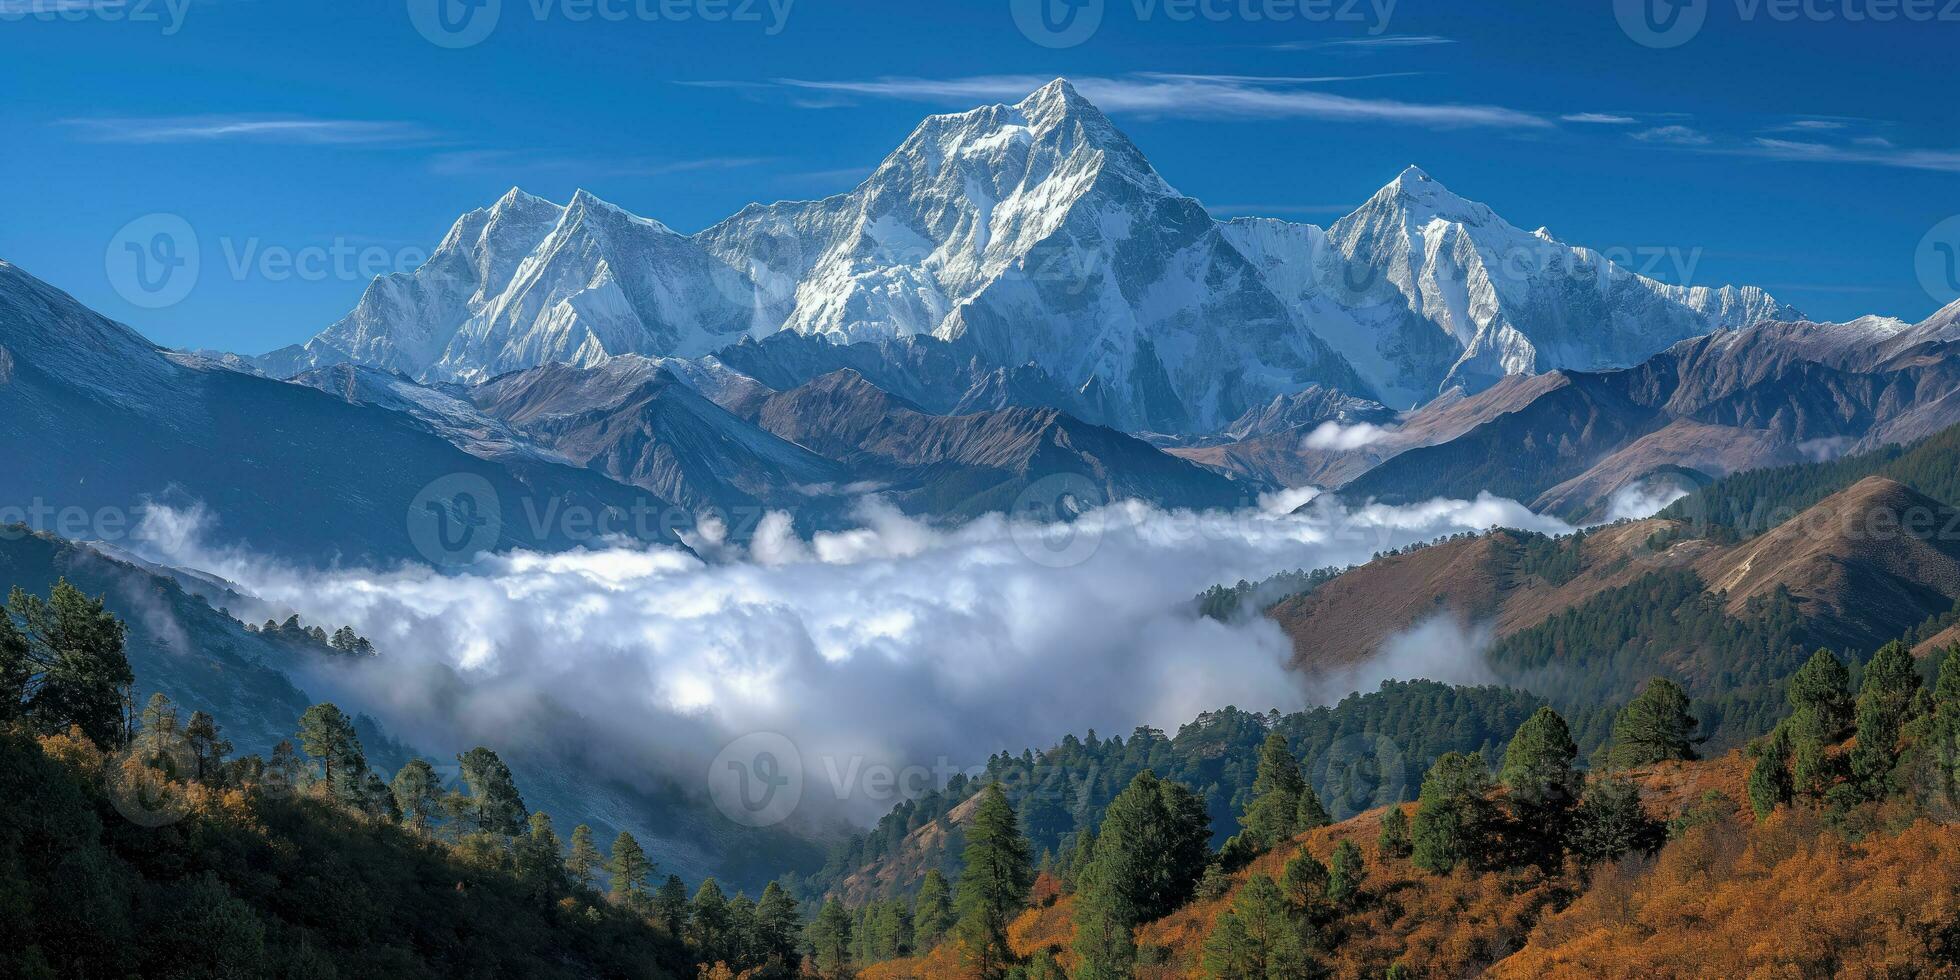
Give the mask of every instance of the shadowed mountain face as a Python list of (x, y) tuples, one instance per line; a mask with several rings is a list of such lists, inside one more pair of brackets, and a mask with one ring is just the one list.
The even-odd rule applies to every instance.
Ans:
[[(491, 461), (466, 453), (404, 414), (349, 403), (303, 386), (256, 377), (165, 352), (6, 263), (0, 263), (0, 341), (8, 366), (0, 395), (0, 507), (20, 509), (0, 516), (47, 526), (81, 538), (124, 535), (152, 502), (204, 509), (216, 544), (244, 546), (305, 565), (461, 560), (474, 548), (563, 548), (580, 542), (559, 520), (568, 512), (666, 515), (666, 501), (569, 465), (536, 458)], [(443, 542), (432, 502), (454, 522), (447, 528), (460, 535), (466, 519), (474, 533)], [(674, 543), (672, 532), (657, 519), (642, 522), (647, 540)]]
[(1632, 369), (1604, 373), (1556, 372), (1530, 379), (1512, 379), (1466, 399), (1439, 402), (1412, 415), (1372, 448), (1373, 460), (1354, 454), (1323, 465), (1364, 471), (1340, 482), (1344, 496), (1400, 501), (1489, 491), (1528, 502), (1536, 509), (1590, 520), (1606, 515), (1609, 497), (1656, 474), (1677, 473), (1699, 480), (1749, 469), (1822, 458), (1918, 438), (1960, 421), (1960, 343), (1930, 339), (1900, 348), (1896, 338), (1923, 331), (1894, 321), (1863, 320), (1849, 324), (1775, 323), (1688, 340)]

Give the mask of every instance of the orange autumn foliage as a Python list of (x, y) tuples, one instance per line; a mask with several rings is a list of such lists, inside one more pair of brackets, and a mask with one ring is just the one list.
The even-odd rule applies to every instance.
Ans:
[[(1255, 873), (1281, 878), (1286, 862), (1304, 848), (1326, 864), (1337, 842), (1351, 839), (1363, 852), (1366, 872), (1359, 902), (1326, 927), (1317, 957), (1335, 978), (1375, 980), (1399, 963), (1417, 976), (1579, 977), (1960, 977), (1941, 957), (1960, 954), (1960, 827), (1911, 822), (1897, 808), (1860, 814), (1859, 826), (1892, 828), (1850, 843), (1814, 811), (1784, 811), (1757, 825), (1741, 806), (1749, 763), (1738, 752), (1702, 762), (1658, 764), (1633, 771), (1649, 814), (1662, 819), (1693, 811), (1696, 823), (1654, 856), (1585, 871), (1575, 865), (1431, 875), (1379, 852), (1380, 809), (1302, 835), (1235, 874), (1225, 895), (1192, 903), (1138, 929), (1139, 980), (1199, 977), (1204, 941), (1238, 889)], [(1053, 950), (1065, 968), (1072, 966), (1073, 896), (1058, 895), (1052, 878), (1037, 884), (1035, 903), (1009, 927), (1017, 955)], [(965, 980), (971, 976), (950, 944), (921, 957), (877, 964), (859, 974), (869, 980)]]
[(1527, 947), (1492, 971), (1499, 977), (1879, 977), (1960, 975), (1953, 958), (1960, 953), (1960, 827), (1918, 822), (1897, 833), (1875, 833), (1856, 843), (1847, 842), (1810, 811), (1781, 811), (1759, 825), (1740, 817), (1694, 828), (1650, 859), (1629, 862), (1596, 875), (1592, 887), (1568, 909), (1540, 924)]

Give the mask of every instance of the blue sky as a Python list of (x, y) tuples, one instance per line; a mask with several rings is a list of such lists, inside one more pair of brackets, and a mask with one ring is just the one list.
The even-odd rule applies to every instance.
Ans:
[[(1030, 26), (1039, 0), (506, 0), (433, 44), (416, 22), (435, 0), (0, 0), (0, 255), (168, 345), (261, 351), (304, 339), (351, 308), (370, 274), (412, 264), (462, 214), (516, 185), (561, 201), (577, 187), (692, 232), (746, 204), (845, 191), (929, 113), (1013, 100), (1023, 88), (1068, 75), (1133, 137), (1166, 178), (1217, 211), (1329, 223), (1411, 163), (1526, 228), (1634, 258), (1665, 281), (1759, 283), (1816, 318), (1877, 312), (1918, 320), (1951, 298), (1923, 262), (1937, 240), (1960, 246), (1960, 113), (1952, 96), (1952, 52), (1960, 50), (1960, 2), (1808, 0), (1814, 17), (1787, 17), (1789, 0), (1687, 0), (1638, 20), (1637, 0), (1079, 0), (1082, 38)], [(198, 239), (197, 285), (181, 301), (155, 310), (131, 305), (110, 285), (104, 255), (128, 222), (157, 212), (182, 216)]]

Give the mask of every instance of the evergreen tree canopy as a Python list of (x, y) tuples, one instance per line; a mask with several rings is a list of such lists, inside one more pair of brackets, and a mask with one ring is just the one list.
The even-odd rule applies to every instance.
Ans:
[(837, 899), (833, 898), (824, 903), (819, 912), (806, 931), (806, 941), (811, 954), (811, 966), (818, 977), (834, 980), (848, 976), (851, 961), (852, 923), (850, 914)]
[(603, 859), (596, 845), (591, 827), (585, 824), (580, 824), (574, 828), (570, 840), (570, 849), (565, 859), (565, 869), (573, 884), (582, 888), (590, 888), (594, 886), (597, 874), (603, 864)]
[(1253, 798), (1241, 822), (1247, 840), (1260, 850), (1270, 849), (1291, 838), (1299, 830), (1302, 794), (1309, 791), (1298, 761), (1292, 754), (1284, 735), (1274, 731), (1266, 737), (1259, 754), (1256, 777), (1252, 786)]
[(1579, 778), (1573, 764), (1578, 751), (1563, 717), (1550, 707), (1542, 707), (1518, 729), (1507, 747), (1499, 780), (1505, 787), (1510, 797), (1531, 806), (1562, 805), (1577, 797)]
[(1419, 794), (1419, 804), (1412, 828), (1412, 863), (1418, 868), (1444, 874), (1479, 854), (1490, 823), (1490, 808), (1485, 796), (1491, 784), (1481, 756), (1448, 753), (1437, 760), (1426, 775)]
[(1352, 840), (1341, 840), (1332, 851), (1326, 895), (1328, 900), (1338, 905), (1345, 905), (1353, 901), (1366, 874), (1363, 856), (1358, 846)]
[(1903, 642), (1895, 641), (1881, 648), (1866, 666), (1856, 709), (1857, 742), (1850, 755), (1851, 772), (1868, 799), (1882, 799), (1896, 790), (1894, 775), (1899, 756), (1899, 743), (1903, 729), (1912, 715), (1921, 683), (1911, 651)]
[(1689, 698), (1680, 685), (1666, 678), (1656, 677), (1650, 680), (1646, 688), (1621, 711), (1613, 726), (1612, 763), (1621, 767), (1639, 766), (1665, 761), (1694, 759), (1693, 742), (1697, 722), (1689, 713)]
[(88, 598), (64, 578), (57, 581), (46, 601), (15, 586), (0, 614), (0, 680), (0, 721), (21, 716), (40, 734), (58, 734), (77, 726), (96, 746), (120, 749), (128, 740), (123, 706), (135, 679), (124, 651), (125, 635), (123, 623), (105, 610), (105, 598)]
[(462, 780), (469, 791), (471, 821), (476, 829), (500, 836), (513, 836), (523, 831), (526, 808), (509, 769), (491, 749), (479, 746), (457, 756)]
[(330, 701), (311, 706), (301, 717), (298, 735), (300, 749), (320, 762), (323, 779), (331, 793), (343, 802), (358, 803), (364, 795), (363, 786), (367, 763), (352, 720)]
[(956, 893), (957, 929), (966, 958), (984, 980), (1003, 979), (1014, 959), (1006, 928), (1026, 905), (1033, 878), (1027, 842), (1021, 837), (1014, 812), (997, 782), (987, 786), (967, 828), (964, 861)]
[(950, 888), (944, 875), (938, 868), (927, 870), (916, 897), (914, 911), (914, 924), (916, 941), (920, 949), (930, 949), (938, 943), (952, 926), (953, 920)]
[(607, 868), (611, 886), (610, 895), (615, 903), (639, 911), (645, 910), (649, 880), (654, 868), (641, 846), (630, 832), (621, 831), (612, 843)]
[(1267, 875), (1254, 875), (1240, 890), (1229, 910), (1220, 916), (1204, 946), (1203, 965), (1206, 976), (1226, 980), (1298, 978), (1311, 977), (1313, 965), (1303, 943), (1300, 928), (1291, 917), (1280, 888)]
[(440, 800), (440, 785), (433, 767), (425, 760), (415, 758), (409, 760), (396, 774), (391, 787), (396, 807), (405, 823), (417, 833), (426, 833), (439, 808)]
[(1381, 821), (1378, 844), (1383, 857), (1407, 858), (1411, 851), (1411, 843), (1409, 823), (1401, 805), (1393, 805), (1388, 808)]

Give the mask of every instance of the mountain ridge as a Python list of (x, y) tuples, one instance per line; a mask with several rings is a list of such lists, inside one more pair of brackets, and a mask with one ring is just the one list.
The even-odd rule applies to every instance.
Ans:
[(1476, 392), (1513, 373), (1629, 366), (1683, 338), (1796, 313), (1753, 287), (1670, 287), (1619, 267), (1599, 253), (1519, 230), (1411, 166), (1329, 229), (1265, 219), (1214, 220), (1199, 202), (1178, 193), (1109, 118), (1060, 78), (1017, 102), (928, 117), (855, 189), (819, 200), (752, 205), (689, 237), (580, 191), (563, 207), (514, 189), (494, 204), (461, 217), (423, 268), (375, 280), (354, 311), (303, 345), (272, 352), (256, 362), (276, 377), (347, 360), (398, 371), (418, 380), (471, 380), (554, 361), (589, 367), (618, 354), (701, 357), (743, 340), (790, 332), (840, 343), (962, 342), (992, 371), (1038, 368), (1044, 400), (1069, 391), (1074, 414), (1127, 431), (1210, 434), (1257, 407), (1315, 384), (1409, 408), (1457, 385)]

